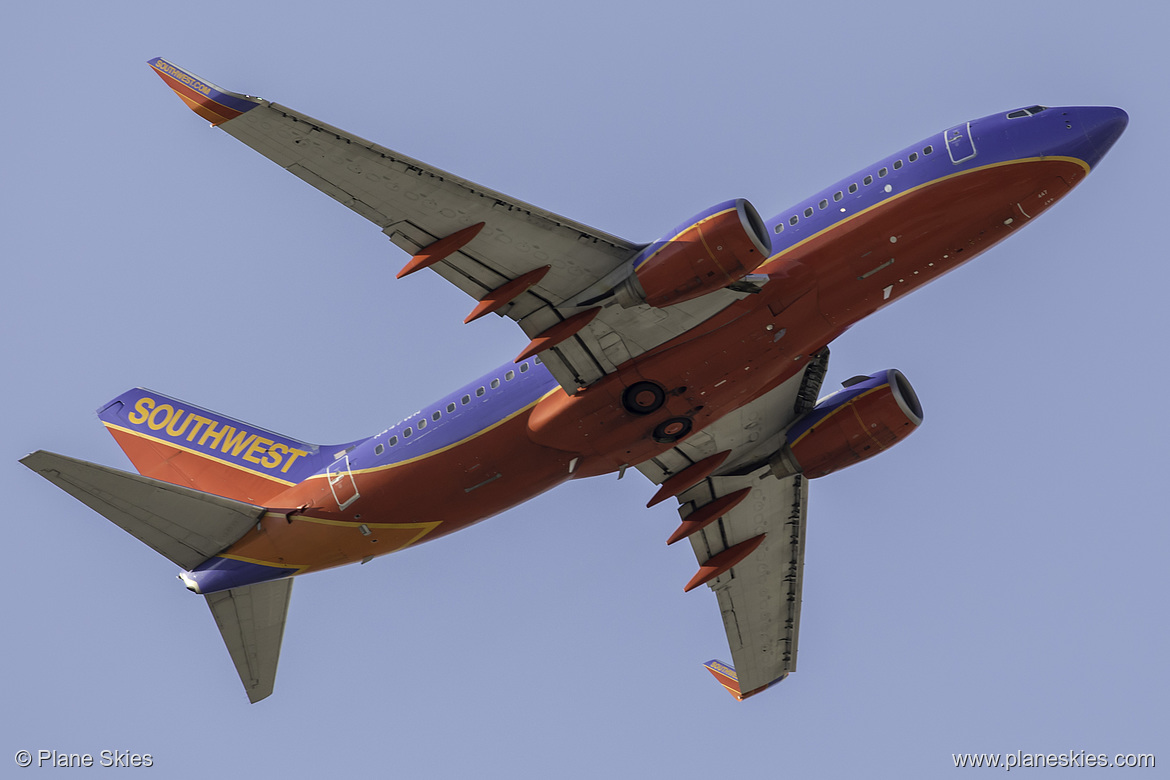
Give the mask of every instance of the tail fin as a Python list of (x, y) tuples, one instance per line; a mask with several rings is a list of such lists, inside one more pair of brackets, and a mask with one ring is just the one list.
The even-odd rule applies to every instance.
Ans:
[[(254, 505), (44, 451), (34, 452), (20, 461), (184, 569), (192, 569), (236, 542), (265, 514), (264, 507)], [(273, 689), (292, 583), (291, 578), (242, 586), (205, 596), (251, 702), (268, 697)]]
[(260, 505), (331, 463), (335, 450), (344, 450), (348, 444), (324, 447), (295, 440), (142, 388), (136, 388), (117, 397), (98, 411), (99, 417), (141, 474), (161, 481)]

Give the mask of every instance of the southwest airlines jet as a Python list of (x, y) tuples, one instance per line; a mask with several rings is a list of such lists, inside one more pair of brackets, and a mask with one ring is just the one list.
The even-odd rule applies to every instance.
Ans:
[(796, 670), (809, 481), (881, 453), (912, 433), (924, 417), (908, 379), (894, 368), (854, 377), (818, 401), (832, 341), (858, 321), (957, 267), (1034, 221), (1084, 179), (1124, 131), (1128, 117), (1120, 108), (1030, 106), (959, 123), (874, 163), (766, 220), (743, 198), (714, 205), (648, 244), (633, 243), (480, 186), (264, 99), (228, 92), (159, 58), (149, 64), (194, 112), (371, 222), (410, 257), (398, 277), (430, 269), (475, 299), (467, 323), (491, 313), (513, 319), (530, 340), (515, 358), (369, 438), (329, 445), (303, 442), (147, 389), (131, 389), (101, 407), (97, 414), (140, 473), (133, 474), (39, 450), (22, 462), (179, 565), (184, 586), (206, 598), (251, 702), (271, 694), (294, 576), (373, 558), (458, 531), (569, 480), (636, 469), (658, 487), (647, 505), (674, 499), (682, 521), (665, 542), (689, 541), (699, 565), (684, 591), (706, 584), (716, 594), (733, 662), (705, 665), (740, 700), (764, 690)]

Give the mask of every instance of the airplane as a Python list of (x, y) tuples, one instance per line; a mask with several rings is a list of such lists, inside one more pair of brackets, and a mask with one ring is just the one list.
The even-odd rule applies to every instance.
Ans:
[(573, 479), (637, 470), (658, 487), (646, 506), (676, 501), (681, 521), (665, 542), (689, 541), (699, 566), (684, 592), (706, 585), (716, 594), (733, 662), (704, 665), (740, 701), (764, 691), (796, 670), (809, 481), (871, 458), (912, 434), (923, 421), (922, 405), (907, 378), (895, 368), (852, 377), (836, 392), (820, 398), (832, 341), (855, 323), (980, 254), (1030, 223), (1079, 184), (1124, 132), (1129, 118), (1121, 108), (1032, 106), (960, 122), (850, 175), (766, 220), (742, 197), (707, 208), (649, 244), (630, 242), (457, 177), (267, 100), (231, 92), (157, 57), (148, 64), (195, 113), (370, 221), (410, 257), (398, 278), (429, 268), (476, 300), (465, 322), (491, 314), (515, 320), (530, 341), (514, 359), (368, 438), (328, 446), (300, 441), (150, 390), (133, 388), (99, 408), (98, 417), (128, 456), (138, 475), (40, 450), (20, 461), (180, 566), (183, 585), (206, 598), (251, 703), (273, 692), (293, 577), (371, 559), (456, 532)]

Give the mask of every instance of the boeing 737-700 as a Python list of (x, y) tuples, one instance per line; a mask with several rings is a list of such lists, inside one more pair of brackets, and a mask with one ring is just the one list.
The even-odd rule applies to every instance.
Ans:
[(955, 268), (1028, 225), (1085, 179), (1124, 131), (1128, 117), (1120, 108), (1031, 106), (960, 122), (884, 158), (765, 220), (744, 198), (713, 205), (649, 243), (634, 243), (480, 186), (269, 101), (224, 90), (159, 58), (150, 66), (195, 113), (370, 221), (410, 257), (399, 277), (430, 269), (475, 299), (466, 322), (491, 314), (514, 319), (530, 342), (513, 359), (371, 437), (330, 445), (302, 442), (147, 389), (132, 389), (103, 405), (97, 414), (138, 471), (138, 475), (38, 450), (21, 461), (173, 561), (186, 588), (206, 598), (251, 702), (272, 693), (293, 577), (384, 555), (466, 528), (569, 480), (636, 469), (658, 487), (648, 504), (676, 500), (681, 521), (666, 542), (689, 541), (699, 565), (684, 591), (706, 584), (717, 595), (732, 662), (709, 661), (706, 668), (739, 699), (761, 692), (796, 669), (809, 481), (882, 453), (915, 431), (924, 416), (907, 377), (893, 368), (856, 376), (819, 401), (832, 341), (862, 319)]

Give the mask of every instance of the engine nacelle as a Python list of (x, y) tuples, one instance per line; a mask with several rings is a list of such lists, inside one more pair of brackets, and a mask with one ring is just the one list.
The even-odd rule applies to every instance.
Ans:
[(922, 410), (915, 392), (903, 374), (894, 368), (850, 381), (845, 388), (824, 398), (807, 414), (796, 422), (787, 432), (787, 444), (770, 459), (771, 472), (779, 477), (800, 473), (809, 478), (821, 477), (871, 457), (891, 447), (912, 433), (922, 422)]
[(710, 208), (641, 251), (633, 260), (633, 273), (613, 290), (621, 306), (630, 307), (644, 303), (656, 307), (664, 307), (695, 298), (727, 286), (755, 270), (771, 255), (771, 240), (763, 221), (754, 207), (746, 199), (735, 199)]

